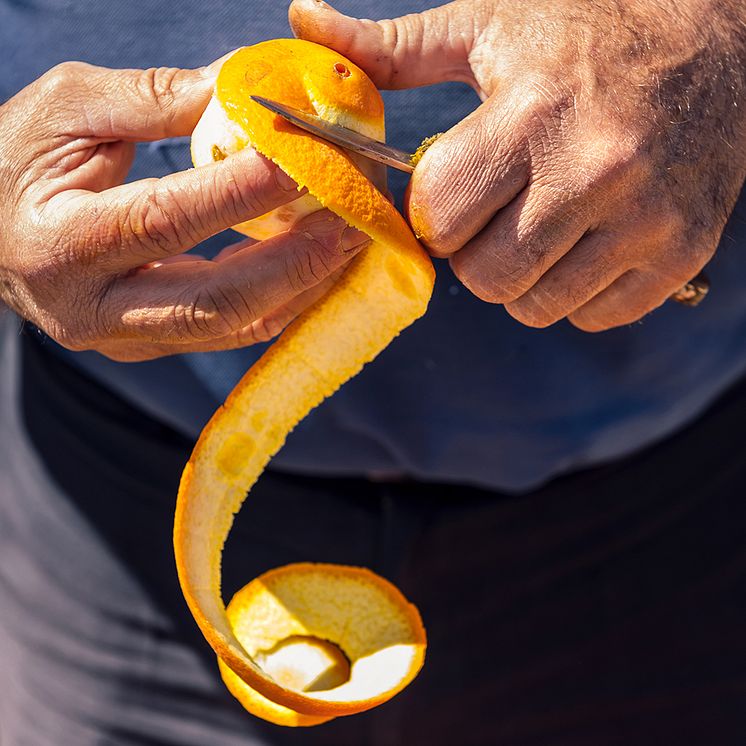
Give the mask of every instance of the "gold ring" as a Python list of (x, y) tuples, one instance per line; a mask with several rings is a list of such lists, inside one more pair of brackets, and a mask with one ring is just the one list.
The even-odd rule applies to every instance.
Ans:
[(704, 273), (700, 273), (688, 282), (672, 295), (671, 298), (681, 304), (691, 307), (696, 307), (703, 300), (710, 290), (710, 282)]

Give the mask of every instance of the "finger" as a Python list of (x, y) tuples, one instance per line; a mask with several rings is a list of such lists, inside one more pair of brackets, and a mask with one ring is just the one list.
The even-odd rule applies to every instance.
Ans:
[(149, 263), (141, 267), (136, 271), (145, 271), (148, 269), (156, 268), (167, 264), (188, 263), (204, 261), (208, 261), (206, 257), (200, 254), (194, 253), (185, 253), (167, 257), (158, 261)]
[(527, 292), (539, 279), (548, 270), (578, 242), (589, 229), (591, 217), (580, 199), (533, 184), (509, 205), (498, 213), (488, 226), (463, 248), (451, 257), (450, 262), (454, 272), (469, 290), (483, 300), (493, 303), (509, 303)]
[(637, 268), (630, 270), (621, 276), (606, 289), (573, 312), (568, 317), (572, 324), (583, 331), (596, 332), (633, 323), (663, 304), (676, 289), (681, 286), (681, 282), (661, 276), (646, 269)]
[(248, 148), (221, 161), (161, 178), (138, 181), (109, 189), (99, 194), (77, 191), (64, 192), (47, 203), (50, 213), (63, 222), (61, 229), (74, 234), (84, 228), (81, 243), (89, 253), (87, 260), (112, 271), (123, 271), (185, 251), (220, 231), (268, 212), (297, 198), (299, 194), (296, 184), (272, 163), (252, 149)]
[(510, 92), (494, 96), (431, 145), (416, 168), (407, 192), (406, 209), (415, 233), (435, 256), (446, 257), (457, 251), (487, 225), (496, 212), (512, 201), (524, 188), (529, 180), (531, 165), (527, 146), (521, 135), (523, 128), (519, 119), (519, 110), (512, 102)]
[(258, 244), (259, 240), (249, 237), (248, 237), (238, 242), (230, 245), (229, 245), (220, 250), (213, 260), (216, 262), (220, 262), (248, 247)]
[(142, 140), (154, 140), (190, 134), (208, 103), (220, 65), (220, 61), (209, 66), (196, 69), (165, 68), (137, 69), (110, 69), (79, 62), (62, 63), (45, 75), (47, 86), (65, 96), (65, 100), (73, 105), (77, 114), (74, 120), (77, 131), (70, 133), (79, 136), (91, 136), (103, 139)]
[(296, 318), (304, 311), (325, 295), (347, 269), (347, 264), (345, 264), (316, 285), (303, 292), (275, 310), (253, 322), (246, 328), (248, 334), (258, 341), (269, 341), (277, 336)]
[(290, 24), (296, 36), (334, 49), (363, 68), (379, 88), (410, 88), (449, 80), (475, 84), (468, 61), (476, 22), (473, 15), (485, 13), (481, 8), (469, 13), (455, 12), (453, 7), (460, 3), (451, 3), (419, 13), (377, 22), (366, 19), (358, 19), (343, 15), (321, 0), (294, 0), (289, 9)]
[(593, 232), (582, 239), (541, 277), (529, 290), (505, 306), (508, 313), (522, 323), (534, 327), (546, 327), (565, 317), (603, 291), (625, 272), (631, 269), (637, 258), (619, 237), (603, 232)]
[(231, 350), (267, 342), (280, 334), (301, 313), (326, 294), (343, 272), (343, 268), (316, 286), (303, 293), (284, 306), (240, 329), (224, 337), (191, 343), (157, 342), (145, 342), (138, 340), (109, 340), (98, 346), (97, 351), (115, 360), (122, 362), (136, 362), (158, 358), (170, 355)]
[(168, 264), (118, 280), (110, 288), (100, 308), (109, 333), (116, 337), (161, 342), (195, 343), (228, 336), (280, 308), (297, 296), (322, 281), (350, 260), (370, 240), (366, 234), (348, 227), (341, 219), (324, 209), (302, 220), (289, 231), (244, 249), (218, 262), (199, 262)]

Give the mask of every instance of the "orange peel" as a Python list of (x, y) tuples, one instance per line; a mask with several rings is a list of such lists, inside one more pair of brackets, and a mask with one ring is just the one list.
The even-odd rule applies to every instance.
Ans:
[(372, 238), (329, 292), (294, 321), (240, 381), (203, 430), (183, 474), (177, 500), (174, 533), (175, 556), (182, 590), (195, 620), (217, 654), (222, 675), (230, 691), (254, 714), (282, 725), (313, 725), (338, 716), (360, 712), (385, 702), (409, 684), (423, 665), (426, 639), (419, 613), (392, 584), (368, 570), (337, 565), (290, 565), (264, 574), (238, 592), (226, 611), (221, 595), (220, 560), (232, 523), (247, 494), (296, 423), (382, 351), (401, 331), (426, 312), (434, 281), (433, 265), (401, 216), (371, 180), (377, 170), (327, 142), (294, 128), (249, 99), (250, 95), (268, 96), (383, 140), (383, 104), (379, 93), (360, 68), (331, 50), (300, 40), (274, 40), (238, 50), (222, 65), (211, 102), (192, 136), (192, 155), (196, 166), (250, 146), (277, 164), (308, 192), (281, 210), (235, 227), (258, 239), (288, 228), (295, 220), (323, 205)]

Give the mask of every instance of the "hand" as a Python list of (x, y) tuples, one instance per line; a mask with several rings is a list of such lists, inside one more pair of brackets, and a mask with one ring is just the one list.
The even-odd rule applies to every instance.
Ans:
[(295, 0), (289, 13), (296, 35), (336, 48), (366, 70), (381, 88), (406, 88), (450, 80), (469, 82), (479, 93), (484, 104), (433, 144), (417, 167), (410, 185), (408, 208), (412, 225), (435, 256), (448, 257), (455, 273), (470, 290), (486, 301), (504, 304), (509, 313), (524, 324), (543, 328), (565, 317), (582, 330), (595, 331), (631, 323), (656, 307), (700, 270), (712, 256), (746, 175), (746, 7), (742, 0), (618, 0), (609, 3), (580, 0), (459, 0), (423, 13), (377, 23), (344, 17), (319, 0)]
[(269, 339), (326, 290), (336, 273), (368, 239), (325, 210), (307, 217), (288, 232), (259, 243), (249, 239), (225, 250), (214, 262), (183, 253), (211, 235), (298, 198), (297, 184), (250, 148), (216, 164), (168, 176), (121, 185), (133, 160), (135, 142), (190, 134), (209, 99), (219, 64), (201, 70), (110, 70), (79, 63), (63, 63), (40, 78), (0, 108), (0, 295), (4, 301), (63, 345), (74, 350), (93, 349), (119, 360), (141, 360), (174, 353), (234, 348)]

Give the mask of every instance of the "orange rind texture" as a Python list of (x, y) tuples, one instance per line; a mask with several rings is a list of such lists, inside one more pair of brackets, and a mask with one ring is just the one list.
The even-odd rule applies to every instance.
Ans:
[[(305, 642), (306, 657), (295, 656), (296, 668), (306, 666), (300, 675), (307, 681), (318, 680), (331, 669), (333, 675), (336, 661), (306, 640), (324, 641), (338, 647), (345, 658), (346, 669), (335, 689), (324, 690), (323, 682), (314, 688), (318, 696), (348, 697), (350, 701), (367, 701), (372, 707), (403, 689), (414, 677), (423, 663), (426, 639), (419, 613), (392, 584), (367, 569), (337, 565), (304, 563), (285, 566), (268, 572), (250, 583), (235, 595), (228, 607), (228, 617), (239, 642), (254, 659), (286, 640)], [(244, 683), (229, 667), (220, 661), (221, 674), (228, 688), (251, 713), (284, 725), (313, 725), (328, 721), (332, 716), (309, 716), (272, 702)], [(285, 672), (276, 664), (273, 673), (277, 676)]]
[[(405, 328), (426, 312), (435, 277), (432, 264), (403, 219), (362, 168), (341, 149), (293, 127), (250, 100), (249, 95), (265, 95), (374, 136), (383, 134), (383, 104), (377, 91), (360, 69), (331, 50), (299, 40), (275, 40), (239, 50), (222, 66), (204, 124), (195, 130), (192, 150), (196, 166), (205, 161), (217, 143), (222, 154), (250, 145), (284, 170), (309, 193), (299, 212), (324, 206), (370, 236), (373, 242), (356, 257), (334, 287), (295, 321), (247, 373), (205, 427), (182, 476), (176, 508), (174, 546), (181, 588), (197, 623), (219, 658), (221, 673), (231, 692), (253, 713), (282, 725), (313, 725), (334, 717), (364, 711), (391, 698), (414, 678), (424, 661), (425, 633), (418, 613), (392, 585), (365, 569), (326, 565), (294, 565), (267, 573), (241, 590), (226, 612), (219, 586), (222, 551), (233, 521), (248, 492), (289, 433), (304, 416), (376, 356)], [(260, 665), (268, 650), (289, 637), (310, 637), (335, 643), (350, 661), (350, 680), (323, 690), (304, 690)], [(326, 654), (319, 645), (303, 643), (283, 651), (284, 659), (293, 654), (316, 660)], [(257, 226), (260, 234), (275, 218), (270, 215)], [(340, 593), (345, 602), (321, 601)], [(251, 235), (251, 221), (239, 227)]]

